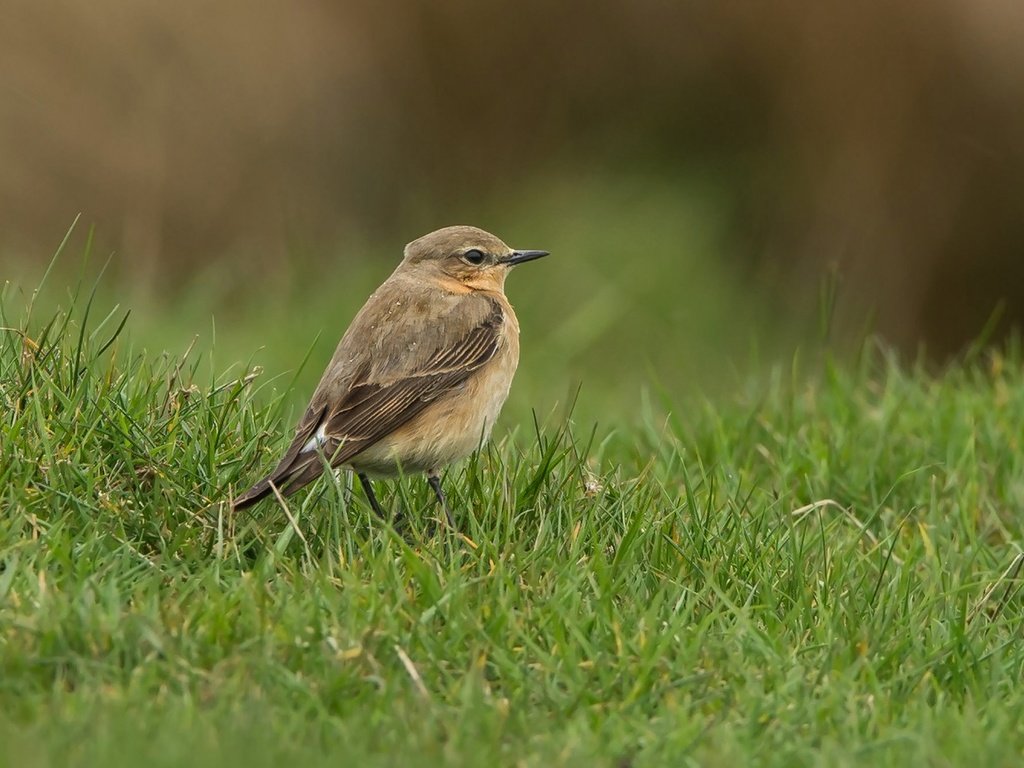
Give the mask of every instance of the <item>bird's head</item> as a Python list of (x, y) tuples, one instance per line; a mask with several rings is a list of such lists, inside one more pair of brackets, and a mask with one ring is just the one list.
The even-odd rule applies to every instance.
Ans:
[(531, 250), (514, 250), (494, 235), (472, 226), (450, 226), (425, 235), (406, 245), (404, 258), (400, 268), (421, 274), (426, 279), (437, 279), (468, 291), (477, 290), (502, 292), (506, 275), (513, 266), (548, 255), (547, 251)]

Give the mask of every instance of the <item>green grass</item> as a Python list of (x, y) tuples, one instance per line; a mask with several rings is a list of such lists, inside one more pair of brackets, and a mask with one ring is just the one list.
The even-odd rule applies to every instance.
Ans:
[[(378, 485), (383, 503), (406, 510), (415, 523), (405, 539), (375, 521), (358, 491), (349, 499), (341, 483), (320, 482), (284, 510), (268, 502), (247, 514), (231, 515), (223, 499), (266, 469), (289, 437), (292, 393), (270, 391), (263, 377), (195, 355), (181, 359), (135, 348), (121, 311), (105, 317), (85, 295), (67, 312), (45, 314), (8, 286), (0, 315), (0, 765), (722, 765), (1018, 765), (1024, 757), (1024, 516), (1024, 363), (1019, 346), (974, 355), (936, 375), (869, 345), (853, 363), (796, 363), (713, 403), (688, 398), (667, 419), (652, 405), (599, 429), (555, 418), (506, 419), (493, 445), (444, 477), (463, 535), (427, 532), (432, 497), (419, 477)], [(529, 389), (558, 376), (555, 366), (542, 364), (525, 378)]]

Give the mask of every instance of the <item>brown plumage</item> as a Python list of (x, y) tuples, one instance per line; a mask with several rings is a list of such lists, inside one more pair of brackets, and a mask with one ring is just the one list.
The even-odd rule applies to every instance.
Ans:
[(297, 427), (293, 441), (273, 472), (233, 501), (234, 508), (248, 507), (277, 490), (287, 496), (316, 479), (323, 471), (325, 458), (331, 467), (349, 467), (357, 472), (374, 509), (381, 514), (367, 476), (425, 471), (443, 507), (448, 511), (437, 477), (440, 469), (472, 452), (488, 435), (506, 397), (519, 359), (518, 321), (504, 294), (504, 279), (512, 266), (547, 254), (542, 251), (514, 251), (494, 236), (473, 227), (458, 226), (438, 230), (407, 245), (402, 263), (366, 302), (343, 337)]

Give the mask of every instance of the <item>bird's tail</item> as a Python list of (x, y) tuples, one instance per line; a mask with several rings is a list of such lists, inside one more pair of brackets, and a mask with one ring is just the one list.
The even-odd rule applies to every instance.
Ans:
[(323, 473), (323, 460), (319, 453), (310, 452), (293, 457), (286, 457), (275, 470), (232, 501), (232, 508), (237, 509), (244, 509), (255, 504), (264, 498), (273, 494), (275, 487), (282, 496), (289, 496), (309, 484)]

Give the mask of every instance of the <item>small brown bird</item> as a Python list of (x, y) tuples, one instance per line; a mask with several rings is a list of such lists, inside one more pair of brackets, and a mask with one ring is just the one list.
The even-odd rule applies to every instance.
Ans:
[(514, 251), (493, 235), (471, 226), (455, 226), (437, 230), (410, 243), (398, 268), (370, 297), (342, 338), (297, 428), (293, 442), (273, 472), (233, 501), (236, 509), (250, 506), (276, 490), (287, 496), (316, 479), (326, 467), (348, 467), (356, 472), (374, 511), (384, 517), (368, 477), (423, 471), (450, 523), (452, 518), (439, 480), (440, 469), (466, 456), (486, 440), (508, 394), (519, 356), (519, 321), (504, 294), (505, 277), (513, 266), (548, 255), (545, 250)]

